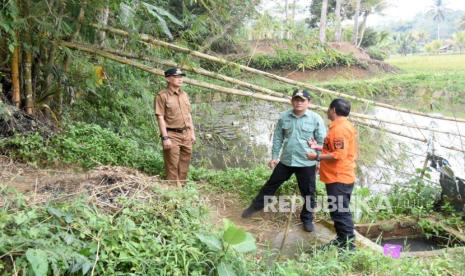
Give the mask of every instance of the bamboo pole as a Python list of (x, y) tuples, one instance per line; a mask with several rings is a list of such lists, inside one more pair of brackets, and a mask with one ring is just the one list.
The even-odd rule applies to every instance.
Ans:
[[(167, 66), (175, 67), (179, 67), (185, 70), (220, 80), (254, 90), (259, 92), (277, 97), (285, 98), (290, 100), (291, 96), (256, 85), (237, 79), (213, 72), (200, 68), (184, 65), (180, 65), (172, 61), (151, 57), (144, 56), (106, 48), (100, 48), (100, 49), (116, 55), (128, 58), (148, 61), (153, 62)], [(458, 136), (457, 133), (449, 131), (438, 130), (427, 127), (414, 125), (402, 122), (398, 122), (386, 120), (373, 116), (352, 112), (351, 116), (358, 117), (363, 119), (376, 121), (389, 124), (418, 129), (419, 130), (425, 130), (449, 135)], [(327, 108), (315, 105), (314, 105), (311, 107), (325, 112)]]
[(19, 54), (20, 50), (19, 49), (19, 45), (16, 45), (14, 49), (12, 57), (11, 65), (12, 85), (13, 90), (12, 97), (12, 101), (14, 105), (18, 108), (20, 107), (20, 87), (19, 66)]
[[(357, 119), (355, 118), (351, 118), (351, 121), (360, 124), (382, 131), (402, 137), (418, 141), (423, 143), (427, 143), (429, 141), (428, 140), (424, 138), (420, 138), (406, 134), (403, 133), (399, 131), (389, 130), (376, 125), (372, 123), (368, 123)], [(451, 150), (460, 152), (465, 153), (465, 150), (453, 146), (449, 146), (441, 144), (439, 145), (442, 147)]]
[[(351, 95), (322, 88), (317, 87), (309, 84), (293, 80), (243, 65), (210, 55), (173, 44), (162, 41), (159, 40), (146, 34), (137, 34), (139, 40), (158, 46), (169, 48), (175, 51), (189, 54), (193, 56), (226, 65), (234, 66), (242, 70), (259, 75), (263, 76), (289, 84), (300, 87), (303, 87), (322, 93), (353, 100), (376, 106), (382, 107), (406, 113), (418, 115), (431, 118), (452, 121), (465, 122), (465, 118), (457, 118), (433, 114), (428, 114), (423, 112), (397, 107), (392, 105), (358, 97)], [(100, 26), (97, 24), (92, 24), (90, 25), (100, 30), (104, 30), (120, 36), (133, 37), (134, 35), (123, 30), (105, 26)]]
[(209, 71), (202, 68), (179, 64), (171, 61), (153, 57), (148, 57), (124, 52), (111, 49), (99, 48), (103, 50), (123, 57), (148, 61), (171, 67), (178, 67), (187, 71), (193, 72), (202, 75), (220, 80), (254, 90), (259, 92), (277, 97), (290, 98), (289, 96), (272, 90), (237, 79), (221, 74)]
[[(117, 62), (135, 67), (158, 76), (165, 76), (163, 71), (129, 59), (115, 55), (111, 53), (76, 43), (61, 41), (59, 45), (72, 49), (74, 49), (108, 58)], [(273, 97), (273, 96), (241, 90), (233, 88), (229, 88), (207, 83), (202, 81), (186, 78), (184, 78), (184, 83), (190, 84), (196, 86), (214, 90), (221, 92), (235, 95), (246, 96), (267, 101), (285, 103), (289, 104), (290, 103), (289, 99)], [(355, 122), (396, 135), (426, 143), (428, 140), (404, 134), (400, 132), (389, 130), (364, 121), (355, 119)], [(456, 151), (465, 152), (465, 151), (454, 147), (450, 147), (441, 145), (442, 147)], [(311, 105), (311, 107), (320, 110), (325, 108), (319, 106)]]
[(30, 49), (26, 51), (25, 56), (25, 68), (24, 72), (25, 76), (24, 80), (25, 82), (26, 106), (26, 113), (30, 115), (32, 115), (33, 111), (33, 98), (32, 77), (32, 52)]

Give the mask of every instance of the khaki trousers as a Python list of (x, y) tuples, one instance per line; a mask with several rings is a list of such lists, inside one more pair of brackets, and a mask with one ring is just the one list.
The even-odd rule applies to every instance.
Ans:
[(182, 133), (168, 131), (168, 135), (172, 143), (171, 148), (163, 151), (166, 179), (171, 181), (175, 184), (179, 185), (186, 181), (190, 162), (192, 153), (192, 148), (191, 131), (187, 130)]

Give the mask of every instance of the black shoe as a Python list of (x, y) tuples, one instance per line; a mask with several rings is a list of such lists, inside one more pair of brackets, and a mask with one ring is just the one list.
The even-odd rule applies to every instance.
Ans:
[(309, 232), (313, 232), (314, 230), (314, 225), (311, 221), (309, 222), (303, 222), (303, 227), (304, 231)]
[(331, 240), (329, 243), (323, 245), (318, 248), (320, 250), (327, 250), (331, 248), (332, 247), (340, 248), (342, 244), (340, 240), (336, 239)]
[(251, 206), (248, 207), (248, 208), (244, 210), (241, 216), (243, 218), (249, 218), (255, 213), (259, 211), (257, 210)]

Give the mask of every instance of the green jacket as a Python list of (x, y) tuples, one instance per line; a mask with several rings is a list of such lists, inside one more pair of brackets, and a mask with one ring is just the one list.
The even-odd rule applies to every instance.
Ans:
[[(289, 110), (281, 113), (273, 135), (272, 158), (274, 160), (280, 159), (280, 162), (287, 166), (298, 167), (305, 167), (317, 165), (315, 161), (308, 160), (306, 154), (309, 152), (316, 152), (309, 147), (307, 141), (313, 137), (321, 146), (326, 135), (326, 127), (320, 115), (312, 111), (308, 110), (301, 117), (297, 117), (293, 112), (293, 110)], [(281, 151), (281, 156), (279, 157)]]

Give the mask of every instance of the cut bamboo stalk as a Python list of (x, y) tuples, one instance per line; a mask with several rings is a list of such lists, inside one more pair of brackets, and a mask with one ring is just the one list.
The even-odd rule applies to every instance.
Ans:
[[(185, 65), (180, 65), (174, 62), (157, 58), (138, 55), (106, 48), (99, 48), (102, 50), (124, 57), (128, 58), (148, 61), (168, 66), (175, 67), (177, 66), (185, 70), (231, 83), (266, 94), (286, 98), (290, 100), (291, 96), (272, 90), (230, 77), (203, 69)], [(425, 130), (449, 135), (458, 136), (458, 134), (454, 132), (438, 130), (427, 127), (414, 125), (402, 122), (397, 122), (386, 120), (372, 116), (353, 112), (350, 115), (364, 119), (378, 121), (384, 123), (402, 126), (411, 128), (415, 128), (419, 130)], [(326, 111), (325, 107), (315, 105), (312, 107), (322, 111)]]
[(11, 69), (12, 81), (13, 92), (12, 95), (12, 101), (14, 105), (18, 108), (20, 107), (20, 92), (19, 61), (19, 55), (20, 49), (19, 51), (19, 46), (15, 46), (12, 57), (12, 61), (11, 65), (12, 71)]
[[(109, 53), (105, 51), (86, 46), (76, 43), (61, 41), (59, 44), (68, 48), (78, 50), (108, 58), (117, 62), (135, 67), (150, 73), (164, 77), (164, 71), (146, 65), (132, 60)], [(274, 96), (240, 90), (233, 88), (229, 88), (207, 83), (202, 81), (186, 78), (184, 78), (184, 82), (196, 86), (214, 90), (221, 92), (235, 95), (246, 96), (267, 101), (285, 103), (289, 104), (290, 103), (289, 99), (273, 97)], [(404, 134), (400, 132), (389, 130), (364, 121), (355, 119), (355, 122), (396, 135), (426, 143), (428, 140)], [(450, 147), (441, 145), (442, 147), (456, 151), (465, 152), (465, 151), (454, 147)], [(310, 107), (319, 110), (326, 110), (325, 108), (313, 105)]]
[[(413, 136), (397, 131), (386, 129), (382, 127), (376, 125), (372, 123), (368, 123), (357, 119), (355, 118), (351, 118), (351, 121), (360, 124), (379, 130), (402, 137), (408, 138), (414, 140), (425, 143), (429, 142), (427, 141), (429, 140), (422, 138), (420, 138)], [(448, 146), (441, 144), (440, 145), (440, 146), (446, 149), (447, 149), (460, 152), (465, 153), (465, 150), (452, 146)]]
[(259, 92), (277, 97), (289, 98), (289, 96), (272, 90), (237, 79), (221, 74), (213, 72), (200, 68), (186, 65), (178, 64), (174, 62), (167, 60), (157, 58), (153, 57), (148, 57), (124, 52), (111, 49), (100, 48), (103, 50), (114, 54), (128, 58), (148, 61), (171, 67), (178, 67), (182, 69), (213, 78), (224, 81), (254, 90)]
[[(433, 114), (429, 114), (422, 112), (394, 106), (392, 105), (358, 97), (351, 95), (322, 88), (317, 87), (309, 84), (297, 81), (253, 68), (210, 55), (173, 44), (162, 41), (146, 34), (137, 34), (139, 40), (158, 46), (169, 48), (176, 51), (189, 54), (190, 55), (222, 64), (233, 66), (248, 72), (263, 76), (299, 87), (304, 87), (322, 93), (353, 100), (369, 104), (406, 113), (444, 120), (461, 122), (465, 122), (465, 118), (457, 118)], [(134, 35), (123, 30), (105, 26), (100, 26), (97, 24), (90, 24), (94, 27), (100, 30), (104, 30), (111, 33), (127, 37), (133, 37)]]

